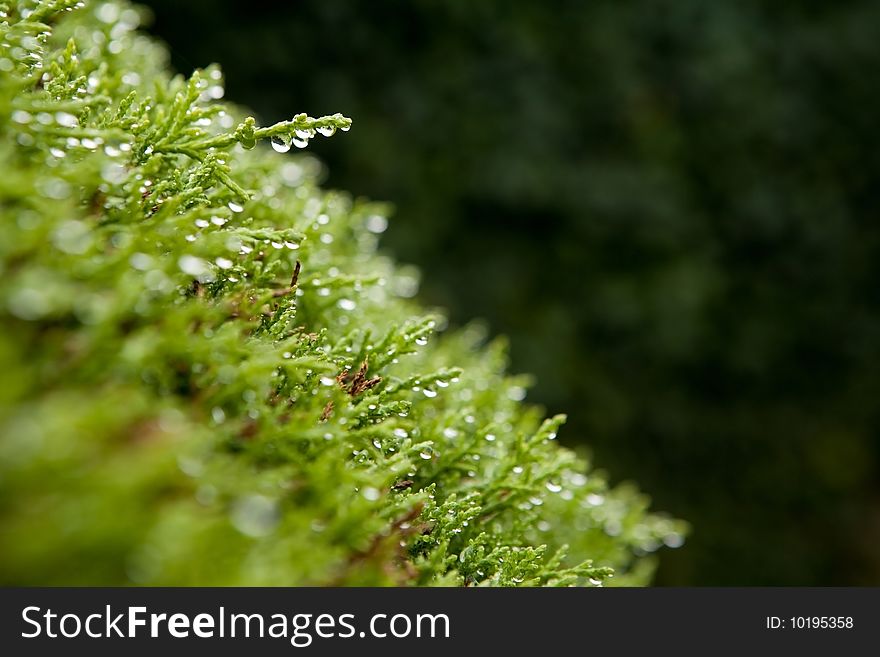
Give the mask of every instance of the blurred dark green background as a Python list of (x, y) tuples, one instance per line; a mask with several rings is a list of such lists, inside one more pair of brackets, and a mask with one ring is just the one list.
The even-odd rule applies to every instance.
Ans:
[(880, 225), (876, 216), (880, 194), (880, 3), (868, 1), (709, 2), (693, 0), (511, 2), (302, 0), (290, 3), (153, 0), (154, 31), (170, 42), (178, 71), (218, 61), (227, 73), (227, 97), (256, 109), (264, 121), (340, 111), (354, 118), (354, 130), (338, 139), (313, 141), (313, 150), (329, 167), (328, 185), (396, 203), (398, 210), (384, 242), (399, 258), (423, 268), (423, 299), (449, 308), (453, 322), (486, 317), (493, 331), (511, 336), (514, 370), (534, 372), (539, 382), (530, 398), (571, 416), (563, 438), (590, 444), (598, 464), (616, 477), (632, 478), (653, 495), (655, 506), (691, 520), (695, 529), (685, 549), (663, 554), (657, 583), (683, 585), (880, 585)]

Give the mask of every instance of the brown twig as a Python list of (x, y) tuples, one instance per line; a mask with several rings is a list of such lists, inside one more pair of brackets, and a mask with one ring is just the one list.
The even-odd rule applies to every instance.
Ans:
[(380, 376), (376, 376), (372, 378), (367, 379), (368, 361), (369, 360), (365, 359), (358, 370), (354, 375), (349, 382), (350, 372), (346, 371), (341, 372), (336, 378), (337, 381), (353, 398), (368, 390), (376, 386), (382, 380)]
[(352, 555), (348, 560), (345, 568), (329, 586), (340, 586), (345, 584), (351, 572), (362, 568), (363, 564), (379, 561), (384, 571), (391, 576), (397, 579), (399, 584), (403, 585), (417, 577), (418, 573), (407, 557), (405, 547), (400, 545), (400, 537), (405, 537), (422, 530), (422, 526), (412, 523), (422, 514), (423, 504), (417, 504), (404, 515), (393, 521), (388, 531), (374, 535), (366, 549)]
[(329, 419), (332, 414), (334, 406), (333, 401), (329, 401), (324, 408), (320, 417), (320, 422), (325, 422)]
[(273, 291), (273, 298), (281, 297), (289, 295), (296, 290), (301, 269), (301, 262), (297, 259), (289, 286), (288, 287)]

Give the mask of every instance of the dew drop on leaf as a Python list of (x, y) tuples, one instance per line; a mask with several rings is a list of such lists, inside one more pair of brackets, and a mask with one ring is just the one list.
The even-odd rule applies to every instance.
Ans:
[(277, 152), (281, 153), (285, 153), (290, 150), (291, 146), (289, 139), (281, 136), (273, 136), (270, 141), (273, 149)]

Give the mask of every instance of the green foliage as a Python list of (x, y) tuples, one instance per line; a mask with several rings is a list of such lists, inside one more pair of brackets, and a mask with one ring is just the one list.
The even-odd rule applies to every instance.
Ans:
[[(880, 3), (872, 0), (766, 2), (521, 0), (458, 2), (430, 0), (302, 0), (273, 8), (270, 18), (234, 0), (145, 0), (155, 12), (154, 30), (174, 43), (173, 60), (181, 66), (218, 57), (229, 80), (228, 97), (243, 99), (269, 121), (289, 110), (289, 94), (316, 112), (344, 108), (358, 123), (345, 140), (322, 140), (312, 151), (328, 164), (332, 185), (393, 200), (399, 211), (382, 244), (427, 271), (419, 298), (447, 307), (451, 325), (477, 315), (511, 338), (513, 367), (538, 377), (529, 398), (570, 414), (562, 442), (588, 441), (597, 461), (614, 474), (635, 478), (661, 507), (688, 518), (697, 528), (686, 550), (662, 552), (657, 582), (681, 585), (880, 585), (877, 521), (880, 516), (880, 296), (876, 292), (880, 278), (880, 132), (874, 128), (880, 93), (873, 71), (880, 70)], [(320, 61), (319, 73), (306, 75), (290, 62)]]
[(265, 128), (217, 99), (223, 96), (222, 76), (214, 66), (184, 78), (167, 74), (165, 50), (135, 30), (140, 16), (133, 6), (112, 2), (91, 5), (59, 0), (0, 5), (0, 167), (0, 318), (0, 581), (5, 584), (554, 585), (615, 583), (642, 584), (650, 575), (649, 551), (682, 543), (683, 523), (646, 513), (647, 500), (629, 487), (610, 488), (583, 460), (554, 441), (563, 416), (542, 421), (540, 410), (522, 403), (527, 379), (507, 376), (504, 342), (487, 343), (479, 325), (437, 336), (446, 320), (415, 303), (416, 274), (377, 252), (378, 235), (387, 225), (384, 206), (318, 188), (318, 162), (279, 152), (349, 128), (352, 121), (338, 114), (315, 119), (302, 114)]

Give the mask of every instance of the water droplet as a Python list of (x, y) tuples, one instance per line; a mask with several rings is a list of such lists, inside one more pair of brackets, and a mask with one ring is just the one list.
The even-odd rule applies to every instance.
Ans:
[(53, 234), (53, 242), (57, 248), (67, 253), (79, 255), (85, 253), (92, 244), (91, 230), (85, 223), (74, 220), (68, 220), (59, 225)]
[(219, 257), (215, 259), (215, 263), (222, 269), (230, 269), (233, 265), (233, 261), (223, 257)]
[(356, 307), (356, 302), (350, 299), (340, 299), (337, 303), (337, 305), (340, 309), (348, 311), (353, 311)]
[(269, 535), (276, 527), (280, 519), (280, 515), (277, 503), (273, 500), (262, 495), (247, 495), (236, 501), (231, 511), (231, 521), (234, 527), (244, 535), (257, 538)]
[(306, 148), (308, 144), (308, 139), (302, 139), (298, 137), (294, 137), (292, 140), (292, 144), (296, 147), (300, 149)]
[(373, 487), (366, 487), (362, 492), (363, 497), (369, 501), (375, 501), (379, 499), (380, 495), (380, 491)]
[(460, 434), (455, 428), (448, 427), (443, 430), (443, 434), (445, 438), (451, 439), (455, 438)]
[(408, 437), (408, 432), (405, 430), (401, 428), (396, 428), (393, 430), (393, 434), (395, 437), (403, 439)]
[(604, 528), (605, 533), (611, 536), (618, 536), (622, 531), (622, 527), (620, 522), (616, 520), (610, 520), (605, 523)]
[(677, 548), (681, 547), (684, 543), (684, 538), (679, 534), (670, 534), (663, 538), (663, 543), (668, 547), (673, 548)]
[(32, 118), (31, 114), (23, 110), (16, 110), (12, 113), (11, 118), (15, 123), (24, 124), (31, 122)]
[(415, 344), (421, 346), (426, 346), (428, 342), (427, 338), (421, 337), (420, 337), (415, 340)]
[(211, 412), (212, 418), (215, 423), (219, 424), (225, 421), (226, 415), (222, 408), (218, 407), (214, 407)]
[(486, 440), (490, 442), (492, 442), (496, 440), (496, 436), (494, 434), (488, 433), (490, 434), (486, 434), (485, 439)]
[(58, 178), (51, 177), (49, 178), (38, 179), (36, 186), (41, 195), (45, 197), (57, 200), (68, 198), (71, 192), (71, 188), (69, 184), (63, 180)]
[(197, 277), (203, 275), (209, 271), (208, 263), (202, 259), (191, 255), (183, 255), (178, 261), (178, 267), (185, 273)]
[(180, 455), (177, 460), (178, 468), (187, 476), (195, 478), (201, 476), (204, 470), (204, 465), (201, 460), (183, 455)]
[(22, 319), (30, 321), (39, 319), (51, 311), (51, 302), (45, 293), (41, 290), (29, 287), (25, 287), (17, 290), (12, 294), (7, 303), (8, 308), (12, 314)]
[(288, 162), (281, 167), (281, 176), (285, 184), (289, 186), (297, 186), (302, 182), (305, 172), (302, 166), (294, 162)]
[(557, 493), (562, 490), (562, 486), (558, 484), (551, 482), (546, 482), (545, 486), (547, 490), (553, 493)]
[(277, 152), (281, 153), (285, 153), (289, 151), (291, 147), (289, 138), (281, 136), (273, 136), (270, 141), (273, 149)]
[(435, 391), (427, 388), (423, 390), (423, 393), (425, 397), (432, 398), (436, 397), (438, 393)]
[(597, 506), (601, 505), (604, 501), (604, 496), (597, 494), (589, 494), (586, 498), (586, 502), (591, 506)]
[(55, 121), (63, 127), (72, 128), (77, 127), (78, 123), (78, 119), (74, 115), (67, 112), (57, 112), (55, 115)]
[(384, 217), (380, 215), (369, 215), (365, 221), (365, 225), (368, 231), (377, 234), (383, 233), (388, 228), (388, 220)]
[(330, 386), (334, 385), (335, 381), (336, 380), (331, 377), (326, 377), (326, 376), (320, 378), (320, 383), (325, 386)]
[(148, 270), (152, 264), (152, 259), (150, 256), (143, 253), (138, 252), (131, 255), (129, 259), (130, 264), (136, 269), (142, 271)]
[(96, 13), (97, 18), (102, 22), (110, 24), (116, 22), (119, 16), (119, 6), (110, 2), (106, 2), (98, 6)]
[(432, 453), (431, 453), (427, 451), (423, 451), (419, 453), (420, 458), (424, 460), (430, 460), (432, 457)]
[(330, 137), (334, 135), (336, 131), (335, 126), (322, 126), (317, 128), (317, 132), (326, 137)]
[(227, 205), (229, 209), (233, 212), (237, 213), (241, 213), (243, 211), (243, 207), (237, 203), (233, 201), (229, 201)]

